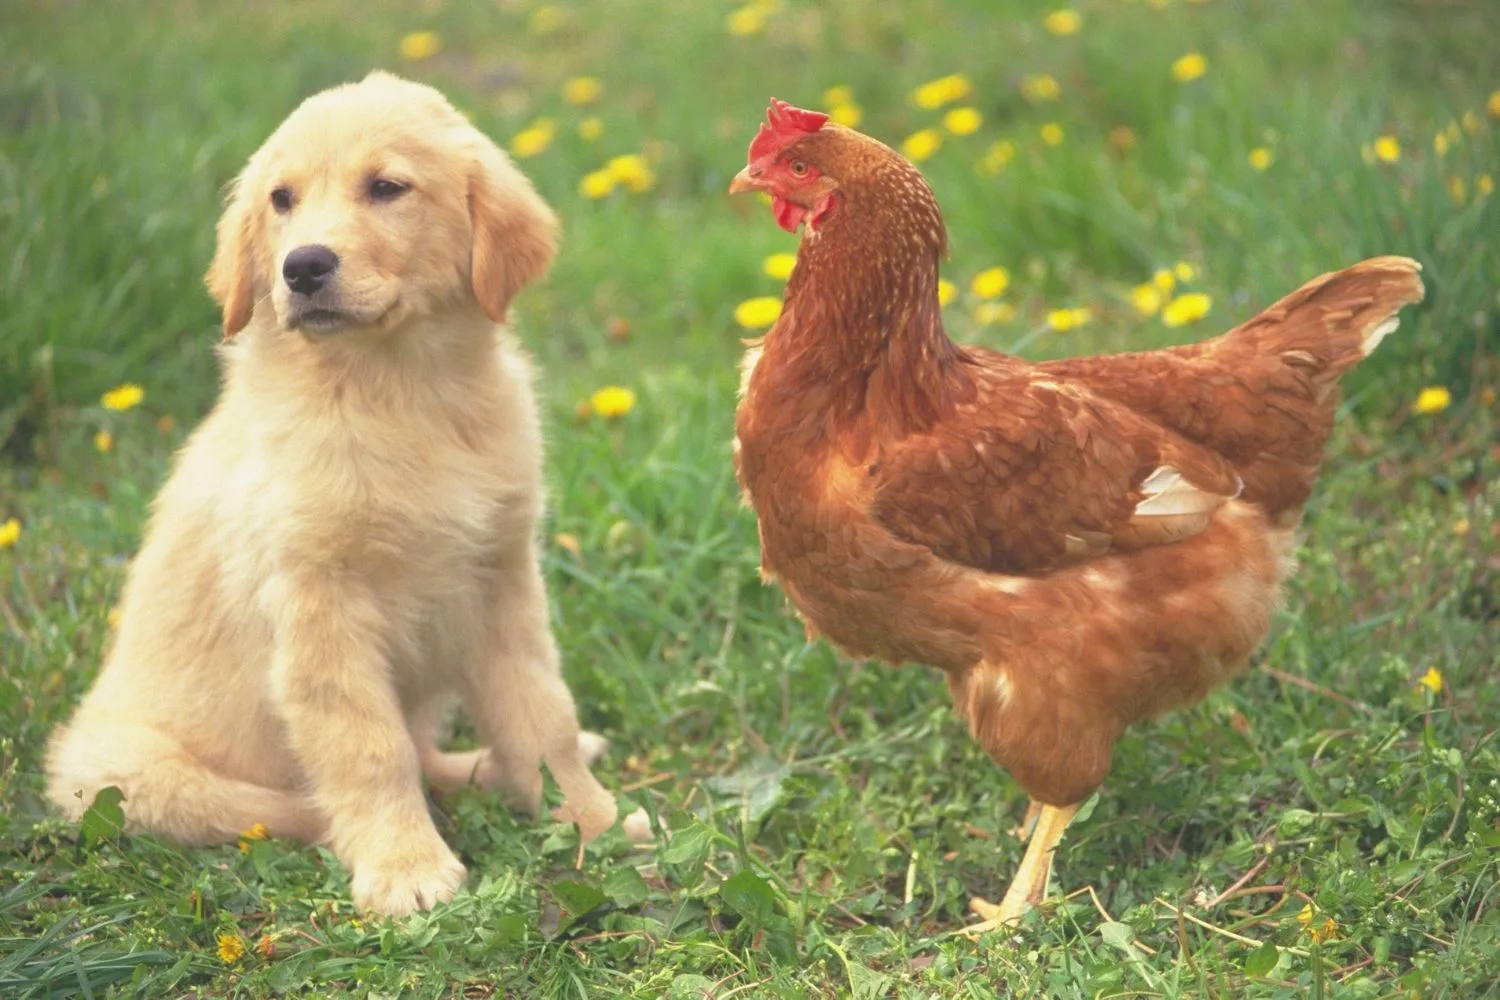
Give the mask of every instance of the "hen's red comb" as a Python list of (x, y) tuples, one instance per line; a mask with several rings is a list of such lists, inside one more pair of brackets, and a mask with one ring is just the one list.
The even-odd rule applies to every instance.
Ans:
[(817, 132), (829, 118), (827, 114), (797, 108), (783, 101), (772, 98), (767, 115), (767, 122), (761, 126), (749, 149), (749, 159), (753, 161), (774, 153), (787, 143), (801, 136)]

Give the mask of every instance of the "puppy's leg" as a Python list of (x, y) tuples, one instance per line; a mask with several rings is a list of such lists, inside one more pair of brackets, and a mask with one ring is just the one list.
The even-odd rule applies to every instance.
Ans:
[(290, 743), (312, 785), (313, 794), (329, 820), (329, 839), (335, 853), (351, 870), (353, 900), (361, 910), (394, 916), (451, 899), (466, 871), (436, 831), (423, 794), (418, 758), (382, 648), (386, 624), (375, 599), (353, 580), (310, 576), (277, 579), (272, 601), (277, 617), (277, 645), (272, 670), (272, 692), (287, 726)]
[(545, 763), (567, 799), (555, 818), (578, 823), (583, 841), (590, 842), (617, 820), (615, 797), (601, 786), (589, 770), (588, 761), (601, 750), (598, 736), (580, 733), (573, 699), (560, 673), (558, 654), (549, 624), (545, 590), (534, 548), (528, 544), (514, 551), (496, 573), (486, 637), (475, 659), (464, 666), (470, 709), (480, 733), (491, 749), (502, 788), (522, 807), (539, 812), (543, 785), (538, 764)]
[(149, 724), (85, 710), (55, 737), (47, 758), (48, 796), (72, 822), (78, 820), (100, 790), (113, 785), (121, 790), (128, 831), (147, 831), (188, 844), (228, 843), (255, 824), (263, 824), (271, 835), (315, 843), (325, 838), (326, 823), (313, 802), (301, 794), (228, 778), (209, 769), (170, 735)]

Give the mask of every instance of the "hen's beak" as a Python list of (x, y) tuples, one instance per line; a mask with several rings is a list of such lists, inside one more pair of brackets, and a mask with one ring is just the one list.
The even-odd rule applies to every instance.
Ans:
[(758, 170), (753, 170), (752, 166), (747, 166), (732, 178), (728, 191), (732, 195), (755, 191), (760, 191), (766, 188)]

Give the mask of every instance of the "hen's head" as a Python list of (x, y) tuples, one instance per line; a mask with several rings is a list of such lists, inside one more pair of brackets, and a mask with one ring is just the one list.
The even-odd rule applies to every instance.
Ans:
[(800, 109), (773, 98), (766, 119), (749, 147), (748, 165), (730, 183), (730, 194), (759, 190), (770, 195), (777, 224), (794, 233), (804, 221), (814, 233), (832, 216), (857, 212), (867, 224), (892, 224), (921, 234), (912, 246), (930, 244), (945, 253), (946, 235), (935, 198), (921, 173), (901, 155), (876, 140), (830, 121), (826, 114)]
[(814, 229), (838, 208), (840, 184), (837, 174), (837, 145), (858, 134), (830, 122), (826, 114), (800, 109), (773, 98), (767, 117), (749, 147), (748, 165), (732, 180), (730, 194), (752, 191), (764, 192), (771, 196), (774, 216), (778, 224), (789, 232), (795, 232), (805, 220)]

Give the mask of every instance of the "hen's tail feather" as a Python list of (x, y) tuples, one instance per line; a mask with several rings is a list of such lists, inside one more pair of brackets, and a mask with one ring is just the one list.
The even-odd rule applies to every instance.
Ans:
[(1315, 278), (1219, 339), (1221, 349), (1278, 355), (1283, 362), (1302, 371), (1317, 384), (1330, 387), (1361, 360), (1369, 355), (1399, 323), (1399, 312), (1404, 306), (1422, 301), (1425, 289), (1419, 275), (1422, 266), (1415, 260), (1397, 256), (1381, 256)]

